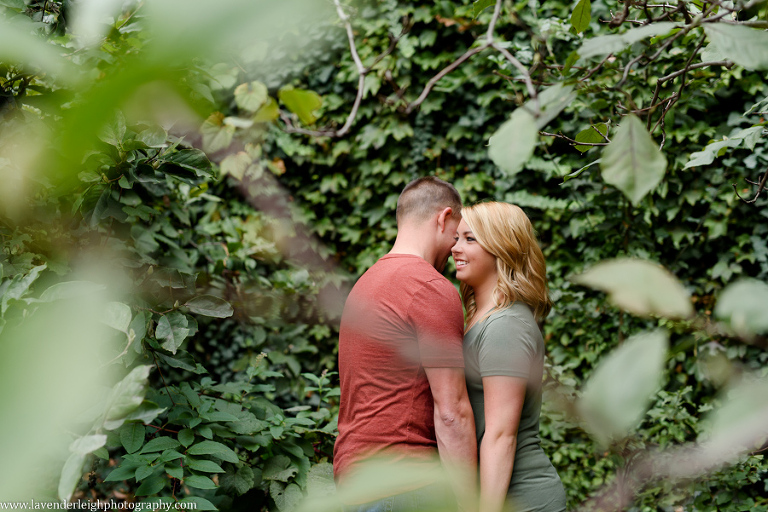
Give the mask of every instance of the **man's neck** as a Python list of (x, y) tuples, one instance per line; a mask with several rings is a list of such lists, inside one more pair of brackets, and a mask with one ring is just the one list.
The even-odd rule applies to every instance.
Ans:
[(413, 228), (408, 229), (401, 229), (398, 233), (396, 240), (389, 254), (408, 254), (420, 257), (432, 265), (436, 265), (436, 257), (434, 248), (431, 247), (429, 242), (430, 238), (421, 230)]

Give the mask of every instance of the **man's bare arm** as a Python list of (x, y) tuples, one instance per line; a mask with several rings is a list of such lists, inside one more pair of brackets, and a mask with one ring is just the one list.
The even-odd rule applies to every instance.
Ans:
[(473, 413), (468, 397), (463, 368), (425, 368), (434, 401), (434, 420), (439, 453), (445, 467), (455, 475), (454, 488), (465, 510), (474, 510), (476, 506), (476, 490), (475, 479), (477, 464), (477, 446)]

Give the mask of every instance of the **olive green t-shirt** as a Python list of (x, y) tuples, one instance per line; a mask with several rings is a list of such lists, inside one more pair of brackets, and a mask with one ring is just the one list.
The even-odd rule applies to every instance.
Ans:
[(542, 383), (544, 356), (544, 342), (532, 311), (525, 303), (517, 302), (502, 310), (497, 311), (475, 325), (465, 334), (464, 344), (465, 368), (469, 397), (473, 408), (479, 449), (485, 430), (485, 414), (482, 378), (493, 376), (519, 377), (527, 380), (526, 392), (518, 430), (516, 454), (508, 496), (517, 512), (530, 511), (553, 512), (564, 511), (566, 506), (564, 489), (555, 469), (540, 446), (539, 423), (542, 395)]

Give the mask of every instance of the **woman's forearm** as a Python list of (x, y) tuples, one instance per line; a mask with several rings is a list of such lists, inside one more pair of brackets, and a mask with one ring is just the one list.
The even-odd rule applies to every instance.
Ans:
[(510, 434), (496, 433), (486, 431), (480, 447), (480, 511), (485, 512), (499, 512), (503, 509), (509, 486), (514, 465), (514, 458), (517, 440), (516, 436)]

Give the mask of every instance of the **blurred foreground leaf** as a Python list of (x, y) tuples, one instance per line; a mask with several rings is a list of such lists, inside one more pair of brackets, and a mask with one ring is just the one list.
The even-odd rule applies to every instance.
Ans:
[(671, 318), (686, 318), (694, 313), (688, 293), (676, 277), (660, 266), (644, 260), (624, 258), (600, 262), (581, 274), (570, 279), (574, 282), (607, 292), (611, 301), (617, 306), (634, 314), (642, 316), (655, 315)]
[(762, 334), (768, 332), (768, 313), (765, 308), (768, 303), (768, 284), (754, 279), (745, 279), (736, 282), (726, 287), (719, 296), (714, 312), (716, 317), (728, 321), (733, 329), (741, 336), (750, 337), (755, 334)]
[(647, 408), (651, 397), (660, 386), (664, 368), (664, 362), (668, 346), (668, 334), (664, 331), (658, 330), (632, 336), (622, 345), (601, 360), (597, 368), (584, 386), (583, 395), (576, 405), (587, 429), (601, 444), (605, 445), (623, 438), (639, 423)]

